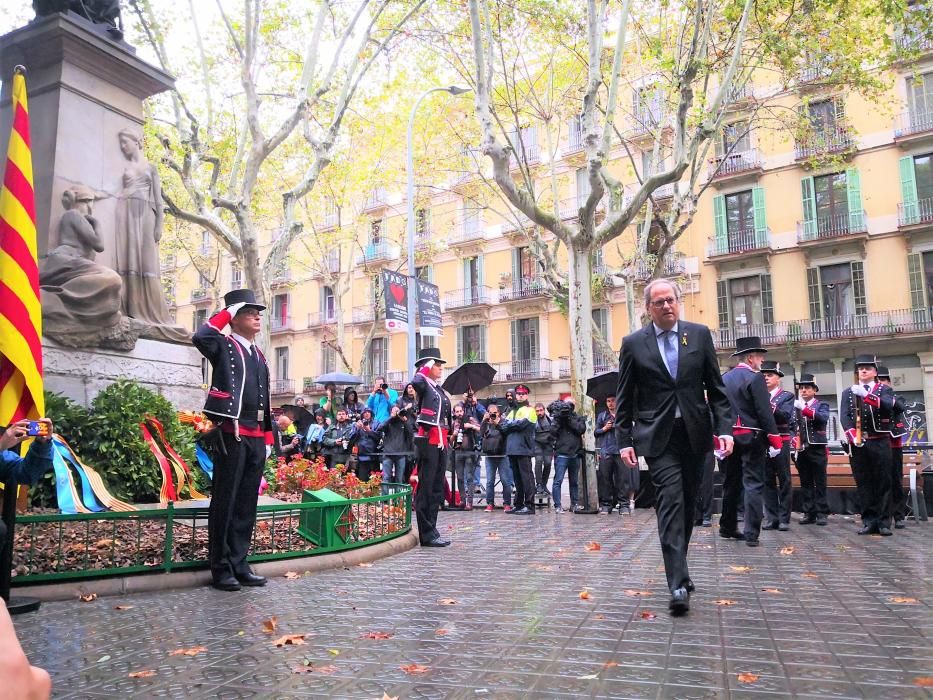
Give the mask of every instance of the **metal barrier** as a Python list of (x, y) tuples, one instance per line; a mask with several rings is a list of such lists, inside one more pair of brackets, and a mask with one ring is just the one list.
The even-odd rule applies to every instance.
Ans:
[[(208, 509), (204, 507), (177, 507), (169, 502), (166, 508), (128, 512), (108, 512), (67, 515), (59, 514), (27, 515), (18, 517), (13, 550), (13, 586), (56, 581), (152, 572), (169, 573), (174, 571), (207, 568), (207, 529)], [(401, 484), (381, 484), (386, 493), (368, 497), (259, 506), (249, 561), (255, 562), (293, 558), (348, 550), (395, 538), (411, 529), (412, 488)], [(318, 522), (335, 529), (317, 542), (326, 542), (326, 546), (316, 545), (307, 539), (308, 522)], [(40, 541), (54, 541), (54, 546), (36, 546)]]

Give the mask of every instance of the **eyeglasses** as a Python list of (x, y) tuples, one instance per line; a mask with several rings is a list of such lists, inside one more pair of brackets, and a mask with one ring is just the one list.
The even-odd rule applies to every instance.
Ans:
[(665, 297), (667, 298), (658, 299), (650, 301), (650, 305), (658, 309), (662, 308), (667, 305), (674, 306), (678, 301), (678, 299), (671, 297)]

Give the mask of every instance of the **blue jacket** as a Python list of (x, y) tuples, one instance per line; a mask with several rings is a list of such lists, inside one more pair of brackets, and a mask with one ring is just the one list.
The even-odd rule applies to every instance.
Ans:
[(537, 420), (537, 415), (533, 407), (527, 404), (517, 405), (505, 415), (505, 420), (500, 424), (502, 433), (506, 435), (506, 443), (505, 454), (509, 456), (533, 456), (535, 452), (535, 428)]
[(362, 429), (354, 424), (351, 433), (357, 447), (357, 455), (359, 460), (364, 462), (380, 460), (379, 445), (382, 435), (378, 430), (379, 426), (378, 422), (373, 421), (368, 430)]
[(596, 441), (596, 447), (600, 449), (602, 456), (618, 455), (619, 450), (614, 426), (605, 431), (603, 427), (610, 420), (614, 421), (615, 415), (607, 410), (604, 410), (597, 416), (595, 425), (594, 434)]
[(51, 442), (43, 442), (36, 440), (31, 445), (25, 457), (21, 457), (14, 452), (9, 450), (0, 452), (0, 482), (14, 484), (33, 484), (45, 473), (53, 468), (51, 449)]
[(388, 398), (382, 393), (374, 393), (369, 396), (365, 405), (373, 411), (373, 417), (376, 422), (381, 424), (389, 420), (391, 407), (398, 401), (398, 395), (396, 391), (391, 388), (387, 390)]

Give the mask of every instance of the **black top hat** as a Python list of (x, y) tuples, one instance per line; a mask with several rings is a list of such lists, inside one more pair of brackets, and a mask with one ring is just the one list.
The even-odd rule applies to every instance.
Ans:
[(877, 365), (877, 377), (890, 380), (890, 372), (887, 366), (881, 365)]
[(800, 375), (800, 379), (796, 382), (797, 386), (801, 386), (808, 385), (812, 386), (816, 391), (819, 391), (819, 388), (815, 381), (813, 374), (809, 373), (804, 373)]
[(872, 366), (878, 369), (877, 360), (876, 356), (871, 354), (862, 354), (857, 356), (855, 362), (855, 367), (864, 366)]
[(224, 303), (226, 307), (242, 302), (246, 304), (245, 308), (253, 308), (261, 311), (266, 309), (266, 306), (257, 303), (254, 292), (249, 289), (240, 289), (231, 291), (224, 295)]
[(514, 389), (514, 393), (522, 392), (530, 395), (530, 389), (527, 385), (523, 384), (517, 384)]
[(435, 363), (446, 364), (446, 361), (441, 356), (439, 348), (430, 347), (428, 348), (422, 348), (419, 352), (418, 357), (415, 363), (415, 367), (420, 367), (430, 360), (433, 360)]
[(781, 371), (779, 362), (775, 361), (763, 361), (760, 369), (761, 373), (768, 372), (774, 373), (783, 378), (786, 375)]
[(768, 351), (762, 347), (761, 339), (756, 336), (748, 336), (750, 337), (738, 338), (736, 341), (736, 351), (732, 355), (733, 357), (752, 352), (758, 352), (765, 353)]

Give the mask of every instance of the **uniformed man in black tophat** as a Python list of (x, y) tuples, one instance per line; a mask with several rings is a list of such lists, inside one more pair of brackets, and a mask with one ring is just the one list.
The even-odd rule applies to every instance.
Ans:
[[(907, 433), (905, 417), (906, 407), (906, 402), (902, 396), (895, 395), (895, 402), (891, 424), (890, 441), (892, 456), (890, 514), (896, 530), (905, 528), (906, 504), (906, 494), (903, 487), (903, 441)], [(877, 378), (882, 384), (892, 387), (890, 372), (886, 366), (879, 365)]]
[(796, 433), (797, 427), (796, 411), (794, 405), (795, 395), (781, 386), (781, 379), (785, 376), (778, 362), (765, 360), (761, 365), (761, 373), (764, 377), (769, 394), (769, 400), (780, 437), (783, 443), (779, 454), (768, 458), (766, 463), (764, 493), (764, 521), (762, 525), (763, 530), (777, 529), (781, 531), (789, 530), (792, 491), (790, 469), (790, 454), (791, 442)]
[[(259, 489), (265, 460), (273, 440), (270, 406), (270, 377), (267, 362), (254, 341), (261, 328), (261, 313), (266, 307), (257, 303), (252, 290), (240, 289), (224, 295), (225, 308), (212, 316), (194, 335), (193, 344), (212, 364), (212, 376), (204, 413), (219, 426), (222, 447), (216, 449), (209, 516), (209, 560), (214, 588), (226, 591), (237, 591), (242, 586), (263, 586), (267, 579), (252, 573), (246, 561), (255, 523)], [(226, 335), (221, 332), (229, 324), (232, 333)]]
[(798, 431), (795, 447), (797, 454), (796, 463), (802, 494), (802, 517), (799, 522), (803, 525), (815, 523), (819, 526), (826, 526), (829, 512), (827, 497), (827, 474), (828, 452), (827, 425), (830, 418), (830, 406), (816, 397), (819, 388), (812, 373), (803, 373), (797, 383), (799, 398), (795, 399), (794, 405), (798, 412)]

